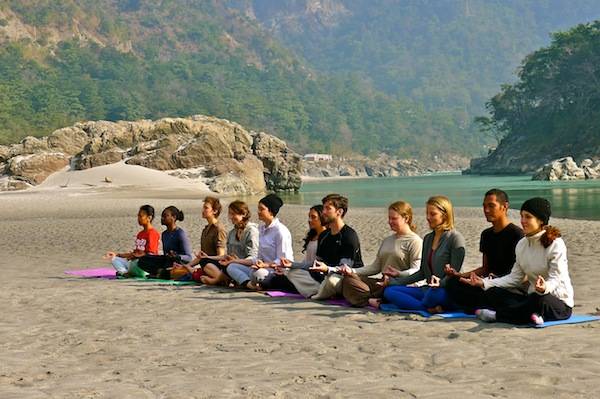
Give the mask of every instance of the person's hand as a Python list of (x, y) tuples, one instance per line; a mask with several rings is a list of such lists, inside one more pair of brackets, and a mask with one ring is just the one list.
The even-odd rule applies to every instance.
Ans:
[(286, 258), (282, 257), (280, 259), (280, 263), (281, 267), (287, 268), (291, 268), (292, 264), (292, 261)]
[(142, 257), (146, 254), (143, 250), (141, 250), (137, 249), (132, 252), (134, 253), (129, 253), (127, 257), (128, 260), (131, 260)]
[(446, 264), (444, 268), (444, 272), (447, 276), (452, 277), (460, 277), (460, 273), (457, 272), (450, 264)]
[(329, 267), (324, 263), (320, 261), (315, 260), (313, 264), (309, 269), (309, 271), (325, 273), (328, 273)]
[(539, 293), (545, 293), (546, 289), (546, 282), (544, 278), (540, 275), (539, 274), (535, 283), (535, 290)]
[(483, 281), (484, 280), (475, 273), (471, 273), (469, 278), (461, 277), (459, 282), (469, 285), (482, 288), (484, 287)]
[(256, 261), (256, 263), (250, 266), (251, 268), (256, 270), (261, 268), (265, 268), (268, 267), (268, 264), (263, 261), (259, 259), (259, 260)]
[(274, 273), (277, 275), (284, 275), (285, 273), (286, 268), (280, 265), (274, 265), (273, 270), (274, 268)]
[(177, 253), (173, 250), (170, 250), (167, 254), (167, 256), (174, 258), (177, 257)]
[(203, 251), (202, 250), (198, 251), (195, 255), (196, 255), (196, 259), (200, 259), (208, 257), (208, 255)]
[(393, 267), (389, 265), (388, 265), (384, 267), (383, 273), (384, 275), (390, 277), (398, 277), (400, 274), (400, 272), (396, 269)]
[(112, 260), (118, 255), (114, 252), (108, 251), (103, 257), (103, 259), (110, 260)]
[(228, 259), (231, 257), (225, 257), (219, 260), (218, 261), (219, 264), (224, 267), (228, 266), (229, 264), (233, 262), (233, 259)]
[(429, 283), (428, 286), (432, 288), (439, 288), (441, 279), (438, 277), (434, 275), (432, 275)]
[(338, 269), (338, 270), (341, 275), (348, 276), (353, 274), (354, 273), (353, 269), (349, 266), (345, 264), (342, 264)]
[(390, 277), (386, 274), (384, 274), (382, 280), (376, 283), (378, 285), (385, 288), (386, 287), (389, 285)]

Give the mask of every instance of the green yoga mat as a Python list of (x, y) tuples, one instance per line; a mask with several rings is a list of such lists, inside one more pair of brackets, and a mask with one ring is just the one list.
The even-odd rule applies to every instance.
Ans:
[(178, 286), (189, 285), (196, 285), (196, 281), (181, 281), (171, 280), (157, 279), (138, 277), (134, 277), (132, 278), (117, 278), (117, 281), (136, 281), (153, 283), (167, 285), (174, 285)]

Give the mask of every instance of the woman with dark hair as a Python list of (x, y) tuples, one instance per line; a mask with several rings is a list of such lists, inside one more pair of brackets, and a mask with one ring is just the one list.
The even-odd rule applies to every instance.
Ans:
[(305, 257), (304, 262), (307, 263), (312, 264), (316, 258), (316, 253), (319, 235), (326, 229), (326, 225), (323, 219), (323, 206), (319, 204), (311, 207), (308, 213), (308, 221), (309, 229), (304, 239), (303, 250)]
[(162, 211), (161, 218), (161, 224), (165, 226), (166, 228), (161, 235), (163, 250), (163, 254), (172, 258), (177, 261), (188, 262), (192, 261), (192, 252), (190, 242), (185, 231), (176, 225), (176, 221), (184, 221), (184, 212), (173, 206), (169, 206)]
[(115, 269), (118, 276), (128, 276), (136, 270), (137, 259), (147, 254), (157, 254), (160, 240), (160, 234), (153, 228), (152, 223), (155, 213), (154, 208), (150, 205), (144, 205), (139, 208), (137, 216), (137, 220), (142, 229), (136, 236), (135, 245), (135, 249), (131, 252), (120, 253), (108, 252), (104, 257), (110, 259), (112, 264)]
[(246, 203), (242, 201), (236, 200), (229, 204), (228, 209), (228, 218), (234, 227), (227, 233), (226, 255), (220, 256), (210, 256), (206, 258), (208, 263), (202, 268), (202, 272), (195, 273), (195, 276), (201, 275), (194, 278), (205, 284), (210, 285), (225, 284), (230, 280), (224, 270), (231, 263), (240, 260), (248, 260), (257, 256), (259, 244), (259, 235), (258, 226), (254, 223), (250, 222), (251, 213)]
[[(509, 275), (494, 279), (482, 278), (472, 273), (468, 279), (462, 277), (461, 281), (470, 285), (480, 287), (486, 291), (486, 299), (493, 309), (478, 309), (475, 314), (482, 320), (490, 322), (497, 321), (518, 324), (532, 323), (539, 325), (547, 321), (568, 319), (571, 315), (574, 304), (574, 293), (568, 270), (567, 249), (558, 229), (548, 225), (551, 214), (551, 203), (544, 198), (536, 197), (524, 202), (521, 208), (521, 223), (525, 236), (518, 243), (515, 249), (516, 261)], [(527, 294), (519, 295), (507, 289), (521, 287), (524, 280), (529, 282)]]
[[(308, 214), (308, 221), (309, 229), (304, 239), (303, 250), (305, 257), (301, 264), (311, 267), (317, 258), (318, 237), (326, 230), (326, 225), (323, 219), (323, 206), (320, 204), (310, 207)], [(289, 260), (283, 259), (282, 266), (288, 269), (284, 273), (288, 279), (302, 296), (308, 297), (314, 294), (320, 285), (320, 280), (316, 273), (300, 268), (289, 268), (293, 265)]]

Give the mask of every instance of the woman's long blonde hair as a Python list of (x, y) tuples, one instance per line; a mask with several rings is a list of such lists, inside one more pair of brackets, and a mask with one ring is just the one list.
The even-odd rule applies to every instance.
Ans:
[(453, 207), (451, 201), (447, 197), (440, 195), (436, 196), (432, 196), (427, 200), (426, 204), (434, 207), (438, 209), (442, 214), (444, 218), (444, 221), (441, 227), (445, 230), (450, 230), (454, 229), (454, 216)]

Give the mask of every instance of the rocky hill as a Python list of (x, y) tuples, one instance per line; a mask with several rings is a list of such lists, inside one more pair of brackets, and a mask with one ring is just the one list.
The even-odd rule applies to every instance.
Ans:
[(600, 74), (600, 21), (575, 26), (570, 31), (555, 33), (551, 44), (528, 55), (523, 61), (519, 71), (519, 82), (503, 86), (501, 92), (494, 96), (487, 105), (491, 116), (480, 118), (486, 128), (505, 136), (496, 149), (486, 157), (472, 161), (469, 173), (491, 174), (531, 172), (556, 159), (571, 157), (578, 163), (586, 159), (596, 159), (600, 157), (600, 86), (598, 78)]
[(210, 189), (218, 193), (239, 194), (251, 194), (267, 191), (292, 191), (300, 188), (301, 157), (289, 149), (284, 141), (266, 133), (249, 131), (238, 124), (221, 119), (199, 115), (188, 118), (166, 118), (154, 121), (147, 120), (110, 122), (104, 121), (78, 123), (72, 126), (56, 130), (50, 136), (39, 138), (27, 137), (18, 144), (0, 147), (0, 172), (3, 176), (1, 190), (25, 189), (42, 183), (49, 175), (68, 166), (74, 170), (81, 170), (123, 161), (128, 164), (164, 171), (182, 178), (203, 177)]

